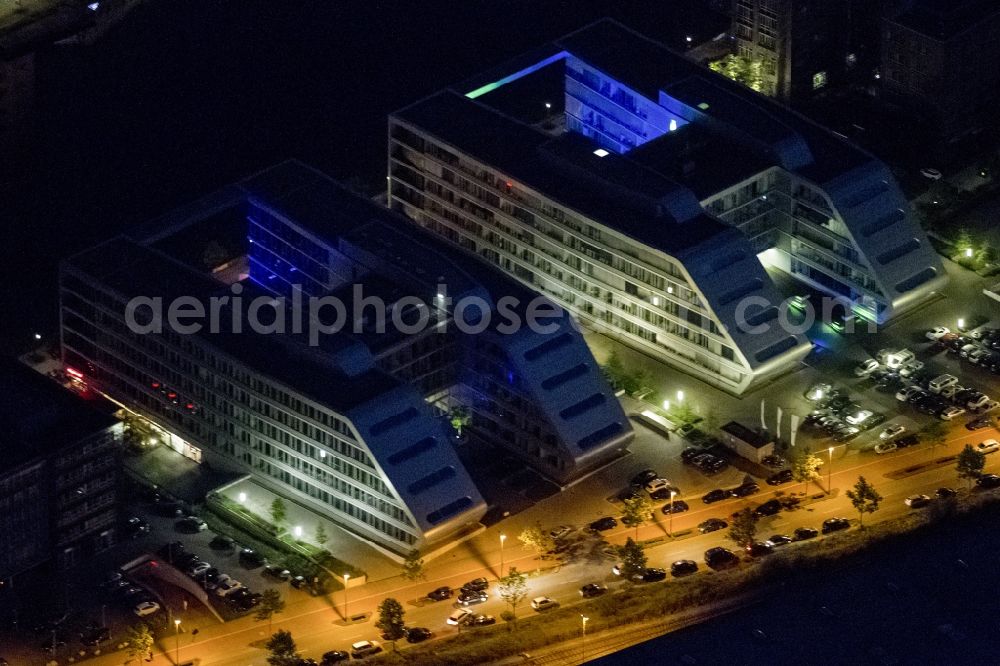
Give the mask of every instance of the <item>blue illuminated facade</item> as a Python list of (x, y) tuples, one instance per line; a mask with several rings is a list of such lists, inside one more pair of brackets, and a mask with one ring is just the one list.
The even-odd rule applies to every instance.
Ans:
[[(549, 296), (595, 328), (643, 352), (737, 394), (796, 368), (812, 347), (808, 339), (773, 324), (786, 304), (765, 268), (779, 270), (816, 290), (840, 298), (862, 318), (883, 322), (922, 303), (948, 280), (943, 268), (885, 164), (812, 122), (612, 21), (603, 20), (561, 38), (492, 72), (425, 98), (389, 116), (388, 204), (420, 226)], [(762, 310), (748, 317), (742, 304), (759, 303)]]

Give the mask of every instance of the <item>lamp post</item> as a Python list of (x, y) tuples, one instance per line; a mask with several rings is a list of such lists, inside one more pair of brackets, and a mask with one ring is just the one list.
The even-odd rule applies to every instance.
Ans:
[(178, 618), (174, 620), (175, 628), (175, 663), (178, 664), (180, 663), (179, 656), (179, 628), (182, 621)]
[(583, 664), (586, 660), (586, 628), (589, 618), (581, 614), (582, 629), (581, 662)]
[(834, 448), (832, 446), (828, 448), (829, 459), (828, 466), (828, 489), (827, 493), (832, 495), (832, 456)]
[(348, 584), (350, 577), (350, 573), (344, 573), (344, 613), (345, 621), (347, 621), (348, 615)]
[(678, 390), (676, 394), (677, 399), (678, 403), (682, 403), (684, 400), (684, 391), (682, 390)]
[(503, 578), (504, 560), (504, 545), (506, 540), (506, 536), (503, 532), (499, 534), (500, 548), (500, 573), (499, 578)]
[(676, 495), (676, 491), (671, 489), (670, 494), (670, 512), (668, 518), (668, 527), (669, 537), (673, 538), (672, 528), (672, 524), (674, 503), (674, 499)]

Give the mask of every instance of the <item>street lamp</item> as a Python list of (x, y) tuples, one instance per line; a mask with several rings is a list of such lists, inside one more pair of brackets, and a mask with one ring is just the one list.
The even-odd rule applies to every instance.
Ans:
[(678, 390), (676, 394), (678, 403), (679, 403), (683, 402), (684, 398), (684, 391), (682, 390)]
[(343, 577), (344, 577), (344, 611), (345, 621), (347, 621), (348, 615), (348, 584), (350, 577), (350, 573), (345, 573)]
[(673, 538), (672, 529), (672, 523), (674, 503), (674, 499), (676, 495), (676, 491), (671, 489), (670, 494), (670, 511), (668, 519), (668, 531), (671, 538)]
[(175, 628), (175, 663), (180, 664), (179, 655), (179, 628), (182, 621), (178, 618), (174, 620)]
[(664, 411), (669, 411), (670, 409), (670, 401), (668, 400), (664, 400), (662, 404)]
[(238, 500), (240, 504), (244, 504), (246, 502), (247, 498), (247, 494), (244, 492), (240, 492), (238, 495)]
[(586, 660), (586, 628), (589, 618), (581, 614), (582, 628), (582, 656), (581, 663), (584, 663)]
[(504, 560), (504, 545), (506, 540), (506, 536), (503, 532), (499, 534), (500, 548), (500, 574), (499, 578), (503, 578)]
[(828, 448), (829, 459), (828, 468), (828, 494), (832, 494), (832, 456), (834, 448), (832, 446)]
[(968, 247), (965, 251), (965, 257), (970, 258), (973, 256), (973, 249)]
[(957, 326), (959, 330), (964, 330), (965, 326), (965, 321), (962, 317), (957, 320)]

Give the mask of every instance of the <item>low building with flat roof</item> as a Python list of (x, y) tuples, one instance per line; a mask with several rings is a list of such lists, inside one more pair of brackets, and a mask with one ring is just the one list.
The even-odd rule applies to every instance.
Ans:
[(721, 427), (721, 439), (725, 446), (744, 458), (759, 463), (766, 457), (774, 454), (775, 439), (768, 433), (752, 429), (732, 420)]

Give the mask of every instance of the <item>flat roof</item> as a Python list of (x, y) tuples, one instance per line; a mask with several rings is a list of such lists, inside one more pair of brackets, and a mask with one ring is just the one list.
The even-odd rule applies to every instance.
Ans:
[(774, 439), (767, 435), (751, 429), (735, 421), (730, 421), (721, 427), (721, 430), (758, 449), (773, 443)]
[(454, 91), (444, 90), (395, 113), (395, 117), (419, 127), (479, 160), (494, 167), (572, 210), (616, 229), (629, 236), (672, 255), (726, 231), (728, 226), (706, 215), (687, 221), (677, 221), (658, 208), (659, 198), (682, 190), (681, 186), (666, 179), (624, 155), (609, 154), (603, 158), (593, 154), (593, 146), (582, 136), (568, 133), (554, 139), (545, 134), (495, 111)]
[(103, 410), (34, 370), (13, 359), (2, 359), (0, 363), (0, 463), (0, 472), (13, 469), (36, 457), (45, 455), (110, 427), (119, 422), (107, 409)]
[[(673, 256), (724, 231), (725, 225), (706, 215), (680, 224), (657, 206), (657, 198), (675, 196), (682, 190), (699, 200), (779, 163), (820, 185), (875, 159), (860, 148), (780, 104), (689, 60), (664, 46), (610, 19), (606, 18), (517, 57), (507, 63), (394, 112), (393, 117), (408, 122), (567, 207)], [(594, 156), (595, 143), (572, 131), (553, 139), (554, 128), (541, 129), (539, 95), (551, 97), (552, 81), (571, 55), (657, 103), (661, 92), (692, 110), (695, 117), (689, 122), (622, 155)], [(525, 94), (527, 109), (516, 98)], [(737, 141), (736, 135), (749, 137), (751, 141)], [(562, 100), (552, 106), (562, 109)], [(670, 161), (685, 158), (680, 165)], [(683, 143), (697, 135), (697, 141)]]
[[(306, 334), (265, 334), (255, 332), (245, 325), (242, 332), (234, 333), (228, 325), (218, 332), (203, 330), (196, 335), (232, 358), (321, 404), (343, 412), (397, 387), (400, 382), (375, 368), (348, 375), (335, 362), (340, 354), (365, 356), (359, 343), (345, 334), (320, 335), (320, 347), (308, 347)], [(126, 300), (138, 296), (160, 296), (166, 302), (181, 296), (193, 296), (207, 302), (211, 296), (233, 295), (226, 286), (156, 251), (124, 238), (117, 238), (71, 258), (67, 263), (93, 276), (97, 281), (122, 295)], [(274, 297), (245, 283), (241, 306), (247, 308), (255, 296)], [(221, 311), (221, 321), (225, 322), (232, 311), (226, 305)], [(353, 360), (363, 368), (366, 363)]]

